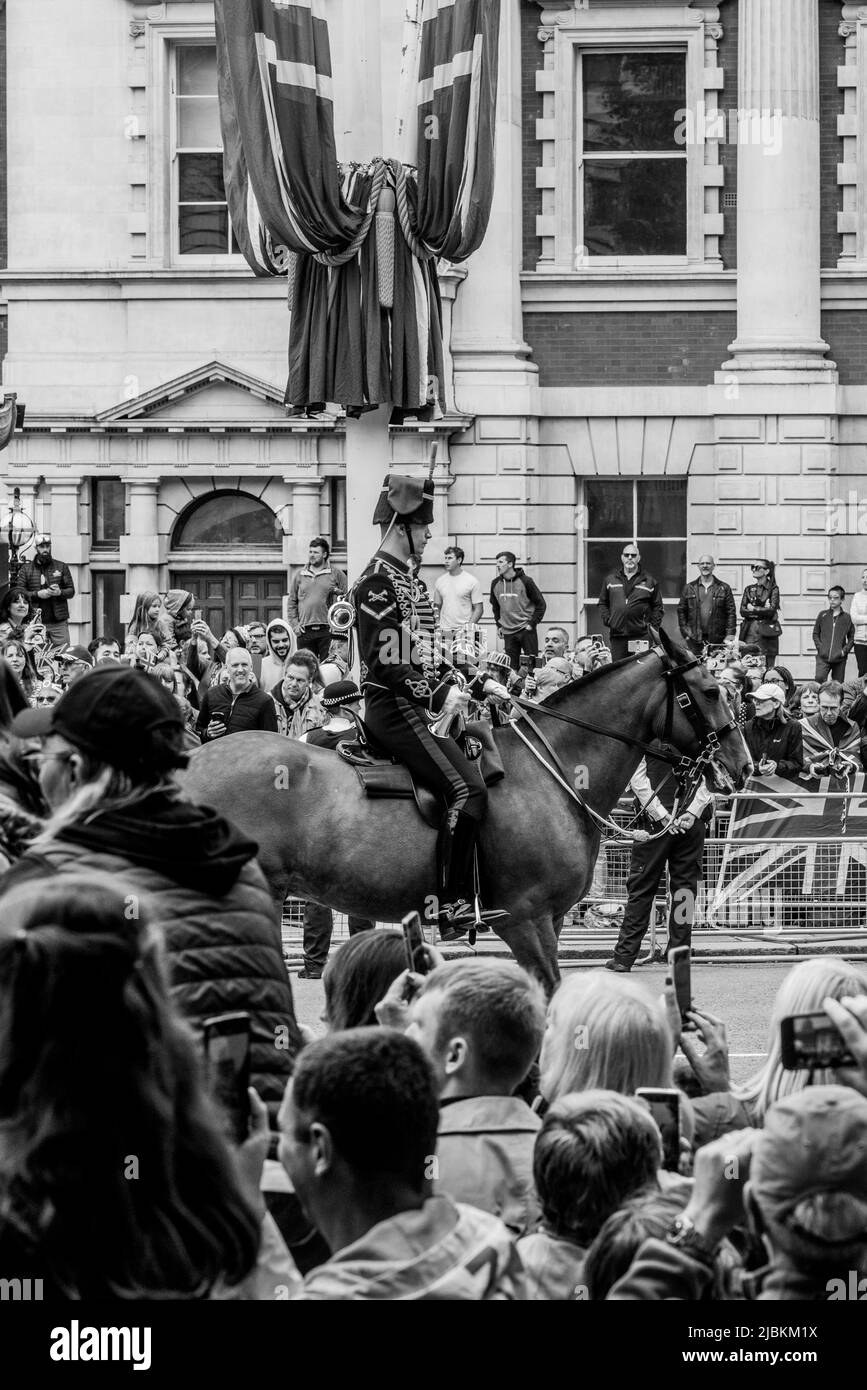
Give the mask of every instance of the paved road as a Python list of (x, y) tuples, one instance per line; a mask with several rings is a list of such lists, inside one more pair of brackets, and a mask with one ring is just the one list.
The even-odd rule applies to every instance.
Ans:
[[(779, 985), (790, 966), (751, 962), (734, 965), (703, 965), (693, 962), (693, 995), (696, 1002), (725, 1020), (732, 1054), (732, 1076), (741, 1081), (754, 1070), (764, 1054), (774, 996)], [(299, 1021), (320, 1030), (323, 1002), (323, 990), (320, 982), (298, 980), (293, 972), (293, 989)], [(661, 992), (664, 974), (664, 966), (646, 966), (634, 972), (634, 978), (647, 983), (648, 988), (657, 993)]]

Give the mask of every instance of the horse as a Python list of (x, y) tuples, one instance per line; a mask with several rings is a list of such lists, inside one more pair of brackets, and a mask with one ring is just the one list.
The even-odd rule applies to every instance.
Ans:
[[(479, 848), (484, 906), (508, 912), (494, 927), (519, 964), (539, 977), (550, 993), (559, 981), (557, 924), (572, 905), (580, 901), (590, 883), (604, 823), (634, 773), (650, 740), (658, 738), (698, 763), (699, 771), (727, 796), (742, 788), (752, 769), (750, 756), (723, 692), (695, 656), (662, 632), (651, 648), (571, 682), (528, 708), (534, 724), (505, 726), (492, 734), (507, 775), (489, 790), (487, 812), (480, 829)], [(412, 908), (435, 918), (435, 830), (423, 820), (412, 800), (368, 800), (354, 769), (335, 752), (262, 731), (250, 731), (215, 740), (194, 751), (180, 779), (186, 796), (217, 808), (259, 844), (259, 858), (278, 910), (290, 895), (378, 921), (396, 922)]]

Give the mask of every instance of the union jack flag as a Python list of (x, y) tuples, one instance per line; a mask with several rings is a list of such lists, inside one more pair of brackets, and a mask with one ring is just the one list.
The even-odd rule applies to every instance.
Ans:
[(710, 886), (707, 916), (711, 926), (732, 927), (763, 923), (778, 927), (839, 926), (841, 906), (851, 906), (849, 925), (867, 924), (867, 789), (863, 772), (847, 778), (827, 776), (800, 784), (778, 777), (754, 777), (749, 784), (749, 794), (734, 799), (715, 887)]

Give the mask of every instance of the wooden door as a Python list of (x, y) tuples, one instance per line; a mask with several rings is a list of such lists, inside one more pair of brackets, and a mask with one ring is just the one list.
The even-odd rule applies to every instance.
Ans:
[(174, 588), (186, 589), (196, 596), (203, 617), (218, 639), (230, 628), (256, 621), (266, 623), (282, 616), (282, 599), (288, 583), (284, 572), (273, 572), (244, 574), (191, 572), (172, 572), (170, 585)]

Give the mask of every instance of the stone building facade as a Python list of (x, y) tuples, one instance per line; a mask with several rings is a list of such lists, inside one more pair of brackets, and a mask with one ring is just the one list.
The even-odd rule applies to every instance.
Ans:
[[(867, 559), (867, 506), (863, 505), (867, 406), (867, 8), (834, 0), (502, 0), (496, 194), (486, 245), (465, 267), (442, 267), (450, 346), (447, 416), (433, 427), (389, 427), (387, 410), (353, 422), (333, 410), (317, 420), (288, 419), (284, 410), (287, 320), (283, 282), (255, 280), (234, 250), (220, 193), (211, 0), (44, 0), (5, 12), (6, 220), (7, 264), (0, 274), (8, 337), (2, 383), (27, 403), (26, 426), (0, 458), (2, 477), (76, 572), (75, 635), (120, 623), (139, 588), (194, 587), (214, 624), (274, 614), (312, 534), (330, 535), (338, 561), (355, 571), (372, 547), (371, 501), (388, 466), (422, 467), (437, 442), (435, 537), (426, 559), (431, 580), (445, 544), (456, 540), (486, 583), (498, 549), (513, 549), (548, 597), (548, 615), (577, 633), (595, 629), (599, 578), (635, 536), (672, 609), (698, 555), (710, 550), (739, 598), (757, 555), (775, 560), (783, 601), (781, 659), (800, 675), (812, 672), (810, 627), (832, 579), (852, 590)], [(334, 38), (340, 157), (390, 152), (404, 0), (325, 0)]]

